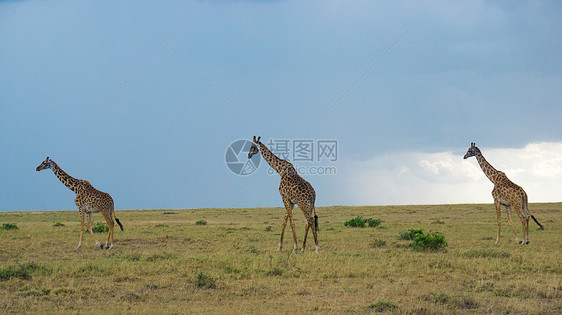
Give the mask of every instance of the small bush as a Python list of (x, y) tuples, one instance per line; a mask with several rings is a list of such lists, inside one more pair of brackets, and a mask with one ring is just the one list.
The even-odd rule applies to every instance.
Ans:
[(443, 234), (437, 233), (424, 233), (420, 234), (417, 234), (414, 238), (410, 245), (414, 251), (436, 251), (444, 249), (448, 245)]
[(375, 219), (370, 218), (366, 220), (368, 221), (367, 222), (369, 226), (370, 227), (376, 227), (380, 225), (382, 221), (379, 219)]
[(417, 234), (423, 234), (423, 230), (421, 229), (410, 229), (406, 232), (404, 232), (400, 233), (400, 237), (398, 238), (405, 240), (413, 240)]
[(207, 221), (203, 220), (199, 220), (194, 223), (197, 225), (206, 225), (207, 223)]
[(169, 227), (169, 225), (167, 224), (159, 224), (155, 225), (155, 227)]
[(94, 226), (92, 227), (92, 231), (95, 233), (101, 233), (108, 232), (110, 227), (100, 222), (99, 222)]
[(357, 217), (349, 220), (345, 222), (344, 221), (344, 226), (357, 227), (365, 227), (365, 220), (360, 216)]
[(16, 278), (20, 279), (25, 280), (31, 279), (31, 274), (37, 271), (44, 271), (49, 273), (53, 271), (52, 270), (33, 262), (28, 263), (24, 264), (13, 265), (1, 268), (0, 271), (0, 281), (8, 280), (12, 278)]
[(370, 308), (377, 312), (385, 312), (394, 310), (397, 306), (394, 304), (390, 302), (386, 302), (380, 301), (371, 305), (370, 304)]
[(62, 223), (60, 222), (56, 222), (52, 225), (55, 227), (61, 227), (66, 226)]
[(202, 272), (199, 272), (196, 277), (194, 283), (196, 287), (201, 288), (212, 289), (216, 288), (216, 281), (212, 277), (207, 275)]
[(1, 228), (5, 230), (19, 229), (18, 228), (16, 224), (7, 223), (4, 223)]
[(381, 224), (382, 221), (380, 219), (376, 219), (368, 218), (366, 219), (361, 216), (349, 220), (345, 222), (344, 221), (344, 226), (357, 227), (365, 228), (367, 224), (370, 227), (375, 227)]
[(272, 226), (266, 226), (265, 231), (272, 231)]

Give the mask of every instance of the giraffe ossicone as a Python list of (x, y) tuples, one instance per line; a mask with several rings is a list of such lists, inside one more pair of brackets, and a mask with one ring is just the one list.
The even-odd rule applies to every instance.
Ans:
[(318, 229), (318, 217), (315, 211), (315, 192), (311, 184), (302, 178), (297, 172), (294, 167), (289, 161), (281, 159), (275, 155), (260, 141), (261, 137), (256, 138), (254, 135), (252, 145), (248, 153), (249, 160), (254, 155), (260, 153), (266, 161), (281, 177), (279, 191), (282, 197), (284, 205), (286, 209), (286, 213), (282, 223), (282, 228), (279, 246), (279, 251), (282, 250), (283, 244), (284, 232), (288, 219), (292, 229), (294, 244), (293, 252), (297, 252), (298, 248), (294, 221), (292, 211), (295, 204), (301, 209), (306, 219), (306, 224), (302, 248), (301, 251), (305, 250), (308, 231), (311, 228), (315, 243), (315, 253), (319, 254), (319, 248), (317, 235)]
[(37, 172), (45, 169), (51, 169), (55, 175), (63, 184), (76, 193), (75, 203), (78, 207), (81, 221), (80, 234), (80, 239), (76, 249), (80, 248), (82, 244), (84, 229), (84, 214), (88, 219), (88, 229), (97, 245), (103, 250), (104, 246), (96, 238), (92, 230), (91, 215), (97, 212), (101, 213), (109, 226), (109, 230), (105, 244), (105, 249), (112, 249), (114, 241), (114, 219), (123, 231), (123, 226), (115, 215), (113, 199), (109, 194), (95, 189), (87, 180), (77, 179), (69, 175), (57, 165), (54, 161), (47, 157), (36, 169)]

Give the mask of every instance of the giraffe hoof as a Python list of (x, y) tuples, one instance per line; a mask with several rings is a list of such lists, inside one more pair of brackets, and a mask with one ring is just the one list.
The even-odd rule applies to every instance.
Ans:
[(98, 245), (100, 246), (100, 249), (104, 249), (104, 248), (103, 244)]
[(525, 244), (528, 245), (530, 242), (530, 240), (526, 240)]

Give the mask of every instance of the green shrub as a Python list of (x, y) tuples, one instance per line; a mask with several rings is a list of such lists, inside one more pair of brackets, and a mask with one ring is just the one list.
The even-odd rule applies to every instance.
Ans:
[(196, 277), (194, 283), (196, 287), (201, 288), (213, 289), (216, 288), (216, 281), (212, 277), (207, 275), (202, 272), (199, 272)]
[(370, 308), (377, 312), (385, 312), (394, 310), (397, 306), (394, 304), (390, 302), (386, 302), (380, 301), (371, 305), (370, 304)]
[(203, 220), (199, 220), (194, 223), (197, 225), (206, 225), (207, 223), (207, 221)]
[(265, 231), (272, 231), (272, 226), (266, 226)]
[(423, 234), (423, 230), (421, 229), (410, 229), (406, 232), (404, 232), (400, 233), (400, 239), (407, 240), (413, 240), (417, 234)]
[(110, 227), (100, 222), (99, 222), (94, 226), (92, 227), (92, 231), (95, 233), (101, 233), (108, 232)]
[(414, 251), (436, 251), (444, 249), (448, 245), (443, 234), (437, 233), (422, 233), (416, 235), (410, 245)]
[(357, 217), (349, 220), (345, 222), (344, 221), (344, 226), (357, 227), (365, 227), (365, 224), (366, 220), (365, 220), (360, 216)]
[(59, 227), (66, 226), (62, 223), (60, 222), (56, 222), (52, 225), (55, 227)]
[(15, 224), (8, 223), (4, 223), (2, 226), (2, 229), (6, 230), (17, 229), (18, 229), (17, 225)]
[(369, 226), (370, 227), (376, 227), (380, 225), (382, 221), (379, 219), (375, 219), (370, 218), (366, 220), (368, 221), (367, 222)]
[(345, 222), (344, 221), (344, 226), (357, 227), (365, 228), (367, 224), (370, 227), (375, 227), (381, 224), (382, 221), (380, 219), (364, 218), (362, 216), (358, 216), (358, 217), (349, 220)]
[(16, 278), (20, 279), (25, 280), (31, 279), (31, 274), (37, 271), (44, 271), (48, 273), (52, 272), (52, 270), (33, 262), (30, 262), (25, 264), (11, 265), (0, 269), (0, 281), (8, 280), (12, 278)]

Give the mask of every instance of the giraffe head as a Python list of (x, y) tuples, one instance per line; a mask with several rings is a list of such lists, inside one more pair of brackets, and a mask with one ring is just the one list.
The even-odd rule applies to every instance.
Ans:
[(253, 142), (251, 147), (248, 153), (248, 159), (249, 159), (254, 155), (260, 152), (259, 150), (259, 146), (258, 146), (260, 142), (261, 136), (260, 136), (256, 139), (255, 135), (253, 138)]
[(471, 147), (470, 147), (465, 155), (464, 154), (464, 159), (466, 159), (473, 156), (476, 156), (479, 151), (479, 150), (475, 145), (475, 143), (471, 143)]
[(36, 171), (40, 171), (42, 170), (51, 168), (51, 161), (48, 156), (45, 161), (43, 161), (38, 167), (37, 165)]

